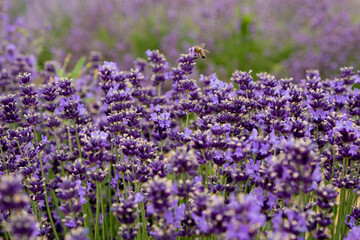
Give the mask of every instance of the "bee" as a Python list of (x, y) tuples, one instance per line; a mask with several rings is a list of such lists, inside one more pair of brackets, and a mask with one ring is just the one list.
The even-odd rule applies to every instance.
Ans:
[(202, 43), (197, 46), (194, 46), (193, 49), (194, 53), (196, 53), (194, 57), (195, 60), (199, 58), (199, 56), (203, 59), (205, 58), (206, 54), (207, 53), (211, 53), (206, 49), (205, 48), (205, 43)]

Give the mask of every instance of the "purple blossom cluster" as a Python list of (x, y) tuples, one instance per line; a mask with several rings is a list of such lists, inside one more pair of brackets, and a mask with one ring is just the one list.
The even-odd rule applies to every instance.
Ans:
[(359, 173), (360, 145), (360, 107), (359, 74), (351, 67), (341, 67), (339, 76), (323, 80), (318, 70), (309, 70), (300, 83), (294, 83), (292, 78), (279, 79), (265, 72), (256, 74), (235, 70), (230, 80), (221, 80), (214, 74), (192, 79), (197, 62), (190, 53), (180, 54), (177, 65), (171, 67), (162, 53), (157, 50), (147, 50), (147, 60), (139, 59), (132, 68), (123, 70), (114, 62), (99, 63), (99, 56), (92, 52), (88, 62), (75, 74), (60, 76), (53, 69), (58, 67), (49, 63), (46, 69), (38, 72), (25, 67), (19, 72), (10, 72), (18, 64), (10, 60), (6, 52), (0, 57), (6, 59), (0, 70), (11, 74), (4, 82), (0, 100), (0, 211), (1, 235), (5, 239), (171, 239), (360, 239), (360, 210), (358, 205), (360, 189)]

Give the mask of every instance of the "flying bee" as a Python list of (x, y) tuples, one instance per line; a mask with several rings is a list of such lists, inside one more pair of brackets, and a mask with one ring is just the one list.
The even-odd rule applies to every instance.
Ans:
[(205, 43), (202, 43), (197, 46), (194, 46), (193, 49), (194, 53), (196, 53), (194, 57), (195, 60), (199, 58), (199, 56), (203, 59), (205, 58), (206, 54), (207, 53), (211, 53), (206, 49), (205, 48)]

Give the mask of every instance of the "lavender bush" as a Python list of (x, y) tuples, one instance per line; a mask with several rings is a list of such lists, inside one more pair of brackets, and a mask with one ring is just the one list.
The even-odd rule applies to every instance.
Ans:
[(0, 172), (0, 208), (1, 234), (4, 239), (347, 239), (358, 239), (360, 235), (359, 182), (359, 125), (360, 107), (359, 76), (352, 67), (341, 67), (339, 75), (329, 79), (322, 79), (318, 70), (309, 70), (301, 83), (294, 84), (291, 78), (279, 79), (265, 72), (255, 74), (236, 70), (228, 82), (222, 81), (215, 74), (192, 79), (198, 62), (207, 60), (197, 60), (193, 49), (180, 55), (176, 65), (170, 66), (164, 54), (157, 50), (146, 50), (147, 59), (137, 60), (131, 69), (122, 69), (114, 62), (99, 63), (99, 54), (92, 53), (87, 62), (81, 59), (70, 72), (55, 62), (46, 62), (44, 70), (36, 71), (32, 60), (8, 40), (2, 47), (1, 55), (0, 142), (1, 157)]
[(295, 49), (288, 59), (284, 59), (284, 69), (292, 76), (296, 79), (300, 79), (304, 74), (307, 69), (318, 68), (323, 75), (330, 76), (336, 72), (339, 67), (347, 63), (356, 64), (359, 60), (359, 55), (357, 51), (359, 47), (359, 20), (358, 16), (355, 12), (360, 6), (358, 1), (346, 0), (341, 2), (334, 0), (321, 0), (316, 2), (309, 0), (297, 0), (289, 2), (282, 0), (258, 0), (256, 3), (257, 14), (253, 14), (260, 26), (261, 31), (269, 38), (276, 39), (276, 45), (281, 48), (285, 44), (291, 44)]
[(253, 70), (257, 72), (268, 71), (279, 76), (292, 76), (299, 81), (305, 74), (305, 70), (315, 68), (320, 70), (323, 76), (330, 77), (336, 74), (337, 69), (346, 64), (356, 64), (359, 60), (359, 19), (358, 15), (359, 1), (353, 0), (338, 1), (334, 0), (291, 0), (263, 0), (249, 1), (225, 0), (220, 2), (215, 0), (199, 1), (158, 1), (138, 0), (134, 1), (92, 0), (61, 1), (53, 0), (42, 1), (6, 0), (11, 16), (19, 16), (17, 25), (21, 32), (33, 37), (32, 45), (38, 52), (38, 60), (41, 66), (47, 60), (54, 58), (62, 63), (69, 51), (74, 55), (70, 62), (74, 64), (81, 57), (93, 50), (101, 51), (105, 59), (116, 61), (120, 67), (126, 69), (133, 65), (133, 56), (143, 56), (147, 49), (159, 49), (167, 54), (168, 60), (175, 66), (179, 53), (191, 46), (205, 41), (210, 50), (218, 53), (209, 57), (207, 64), (198, 63), (198, 68), (210, 74), (216, 70), (219, 76), (230, 76), (234, 69)]

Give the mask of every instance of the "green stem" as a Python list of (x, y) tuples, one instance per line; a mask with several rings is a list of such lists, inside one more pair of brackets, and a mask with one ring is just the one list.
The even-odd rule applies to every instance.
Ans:
[(105, 240), (106, 239), (105, 234), (106, 230), (105, 229), (105, 211), (104, 204), (102, 198), (102, 186), (100, 185), (102, 185), (100, 182), (99, 186), (99, 190), (100, 194), (99, 194), (101, 206), (102, 216), (102, 234), (103, 240)]
[(204, 169), (205, 175), (204, 180), (204, 184), (207, 190), (208, 186), (208, 165), (206, 162), (203, 167)]
[[(59, 240), (59, 238), (54, 224), (50, 209), (47, 195), (46, 182), (44, 184), (44, 189), (45, 201), (48, 215), (51, 225), (53, 229), (54, 233), (56, 239)], [(38, 153), (41, 169), (42, 178), (46, 179), (45, 176), (43, 168), (43, 164), (42, 159), (40, 153)]]
[[(126, 195), (126, 196), (130, 195), (127, 193), (128, 190), (131, 191), (131, 185), (130, 180), (126, 181), (128, 182), (126, 183), (124, 178), (124, 174), (123, 174), (124, 188)], [(126, 165), (126, 162), (123, 152), (120, 152), (121, 156), (121, 158)], [(127, 175), (128, 179), (129, 179), (129, 175), (127, 172)]]
[[(22, 150), (20, 144), (18, 140), (16, 140), (17, 145), (19, 150), (21, 154), (22, 155), (23, 155), (23, 151)], [(29, 158), (28, 161), (28, 162), (30, 166)]]
[(142, 225), (142, 229), (143, 235), (142, 233), (143, 238), (148, 239), (148, 237), (146, 227), (147, 221), (145, 215), (144, 205), (144, 201), (143, 200), (140, 204), (141, 209)]
[[(58, 205), (58, 201), (55, 194), (54, 190), (51, 190), (50, 193), (51, 197), (54, 201), (55, 208), (58, 213), (58, 216), (59, 214), (61, 220), (64, 218), (64, 213), (59, 210), (58, 207), (59, 209)], [(67, 228), (62, 221), (61, 222), (62, 226), (64, 230), (64, 231), (65, 236), (68, 231)]]
[(91, 210), (89, 203), (90, 202), (88, 202), (83, 205), (82, 206), (83, 215), (85, 226), (89, 231), (90, 235), (90, 239), (93, 239), (93, 233), (91, 229), (91, 223), (90, 219), (91, 215), (92, 215)]
[(143, 119), (140, 117), (140, 113), (139, 116), (139, 120), (140, 118), (139, 122), (140, 126), (141, 138), (145, 137), (144, 136), (143, 133), (143, 129), (142, 124), (143, 126)]
[(348, 170), (348, 160), (349, 159), (345, 158), (343, 160), (343, 174), (342, 179), (344, 179), (347, 174)]
[(336, 154), (335, 156), (336, 152), (335, 148), (336, 147), (332, 146), (333, 150), (333, 159), (332, 168), (331, 179), (333, 178), (335, 165)]
[(163, 140), (160, 141), (160, 147), (161, 153), (163, 156)]
[(96, 197), (97, 195), (96, 204), (96, 217), (95, 232), (95, 236), (94, 234), (95, 239), (100, 239), (99, 232), (99, 222), (100, 206), (100, 200), (101, 196), (100, 187), (99, 188), (100, 183), (97, 182), (96, 185)]
[(124, 177), (124, 173), (122, 173), (123, 184), (125, 193), (126, 200), (128, 198), (127, 189), (127, 184)]
[(161, 95), (161, 83), (159, 83), (158, 86), (158, 97), (162, 96)]
[[(188, 128), (189, 120), (189, 114), (190, 113), (186, 112), (186, 128)], [(186, 91), (186, 96), (187, 94), (186, 98), (186, 102), (188, 102), (189, 97), (189, 93), (190, 92)]]
[[(245, 183), (244, 195), (245, 194), (246, 194), (248, 190), (249, 181), (249, 177)], [(250, 193), (250, 188), (249, 191)]]
[(6, 161), (4, 153), (2, 147), (1, 142), (0, 145), (1, 155), (3, 160), (4, 168), (6, 175), (8, 175), (6, 164)]
[(298, 201), (298, 205), (300, 208), (301, 210), (303, 207), (303, 188), (301, 183), (299, 187)]
[[(37, 209), (36, 204), (33, 200), (30, 200), (30, 204), (33, 211), (33, 213), (35, 216), (37, 221), (39, 222), (40, 218), (39, 217)], [(30, 196), (30, 192), (28, 188), (26, 188), (26, 189), (28, 196)], [(26, 185), (28, 185), (28, 181), (26, 180), (25, 179)]]
[[(127, 196), (126, 181), (125, 183), (124, 173), (122, 173), (122, 177), (124, 190), (126, 198), (126, 200), (128, 196)], [(119, 157), (118, 146), (119, 145), (115, 144), (116, 158), (116, 163), (119, 163)], [(117, 197), (117, 201), (119, 201), (119, 197)], [(119, 184), (119, 181), (118, 182)], [(118, 187), (119, 189), (119, 186)]]
[(187, 111), (186, 116), (186, 128), (188, 128), (189, 122), (189, 114)]
[[(130, 159), (132, 170), (133, 175), (134, 179), (134, 189), (136, 193), (137, 183), (137, 182), (135, 178), (135, 173), (134, 164), (134, 160), (133, 158), (135, 157), (131, 156)], [(131, 186), (130, 184), (130, 180), (129, 183), (129, 187)]]
[[(225, 187), (227, 182), (227, 179), (224, 175), (223, 180), (222, 186), (223, 184)], [(226, 187), (225, 188), (223, 191), (223, 197), (225, 197), (226, 189)], [(224, 168), (223, 166), (223, 170), (224, 172)]]
[(38, 140), (36, 131), (35, 126), (33, 126), (34, 138), (35, 139), (37, 146), (38, 144)]
[(64, 167), (63, 166), (63, 162), (60, 162), (61, 170), (61, 175), (62, 177), (65, 176)]
[(109, 179), (109, 187), (108, 185), (109, 189), (108, 191), (109, 193), (109, 210), (110, 226), (110, 234), (111, 240), (113, 239), (113, 230), (112, 215), (111, 211), (112, 199), (111, 182), (112, 176), (111, 178), (112, 174), (112, 162), (110, 162)]
[(7, 230), (9, 229), (7, 229), (5, 221), (2, 221), (2, 223), (4, 230), (4, 235), (6, 240), (11, 240), (12, 239), (11, 236), (10, 231)]
[(345, 188), (341, 188), (340, 197), (340, 205), (338, 209), (338, 216), (336, 230), (336, 238), (334, 239), (339, 239), (342, 233), (341, 230), (343, 226), (344, 222), (345, 211), (344, 207), (345, 208), (346, 201), (345, 203), (346, 197), (346, 190)]
[[(33, 215), (35, 215), (37, 221), (39, 222), (40, 219), (38, 214), (37, 207), (35, 201), (34, 201), (30, 199), (30, 204), (33, 211)], [(25, 188), (28, 195), (29, 197), (31, 193), (30, 192), (29, 187), (28, 189), (29, 183), (27, 179), (24, 179), (26, 188)]]
[(81, 163), (82, 161), (82, 157), (81, 146), (79, 137), (77, 128), (76, 124), (76, 120), (74, 118), (74, 123), (75, 135), (78, 149), (79, 155), (80, 160), (81, 158)]
[[(59, 141), (57, 137), (56, 130), (56, 128), (53, 128), (54, 139), (55, 139), (57, 150), (58, 154), (60, 154), (60, 146)], [(65, 174), (63, 164), (64, 163), (60, 162), (61, 168), (61, 176), (65, 176)]]
[(72, 148), (72, 144), (71, 139), (69, 127), (67, 128), (68, 138), (69, 147), (71, 154), (73, 152)]

